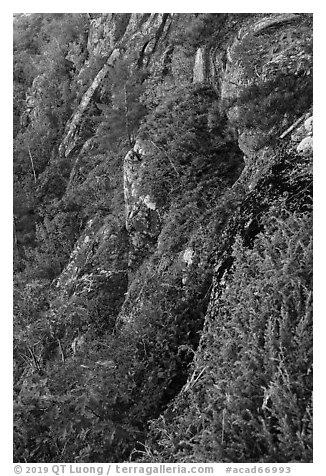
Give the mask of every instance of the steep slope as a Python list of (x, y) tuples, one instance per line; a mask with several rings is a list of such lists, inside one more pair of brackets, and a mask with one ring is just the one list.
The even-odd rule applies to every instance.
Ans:
[[(17, 244), (25, 260), (24, 269), (16, 275), (15, 366), (15, 457), (17, 461), (105, 461), (188, 462), (311, 461), (311, 398), (312, 384), (311, 337), (312, 89), (312, 16), (305, 14), (103, 14), (87, 19), (87, 41), (70, 43), (65, 55), (76, 64), (69, 88), (77, 90), (70, 115), (58, 131), (45, 167), (39, 161), (34, 195), (36, 228), (34, 248)], [(38, 125), (36, 77), (28, 94), (22, 122), (17, 155)], [(20, 177), (18, 191), (30, 190)]]
[[(305, 55), (309, 40), (298, 32), (297, 21), (307, 32), (305, 24), (295, 15), (275, 15), (264, 21), (260, 21), (244, 28), (227, 51), (228, 58), (221, 84), (224, 97), (242, 94), (257, 85), (244, 104), (233, 106), (228, 110), (229, 121), (239, 125), (239, 145), (245, 154), (245, 168), (233, 188), (240, 203), (237, 210), (217, 237), (219, 245), (216, 251), (212, 291), (200, 344), (195, 356), (190, 377), (178, 397), (160, 419), (152, 423), (151, 435), (144, 452), (143, 461), (197, 462), (202, 461), (310, 461), (312, 444), (312, 301), (312, 242), (311, 238), (312, 172), (312, 140), (311, 91), (306, 86), (306, 76), (311, 74), (310, 57)], [(286, 93), (273, 77), (283, 76), (285, 64), (289, 75), (300, 78), (296, 84), (306, 103), (299, 112), (306, 112), (295, 121), (295, 106), (291, 109), (275, 109), (276, 103), (268, 100), (266, 84), (270, 82), (282, 91), (282, 101), (289, 97), (291, 105), (297, 93), (288, 82)], [(250, 52), (252, 62), (250, 66), (257, 74), (248, 78), (247, 59), (238, 55), (248, 43), (251, 48), (259, 47), (259, 55), (254, 48)], [(277, 54), (265, 51), (272, 47), (270, 33), (275, 39)], [(280, 114), (278, 122), (270, 121), (268, 114)], [(258, 106), (249, 103), (258, 101), (260, 88), (264, 91)], [(205, 75), (197, 72), (197, 80)], [(266, 38), (260, 38), (267, 29)], [(269, 124), (263, 123), (265, 115)]]

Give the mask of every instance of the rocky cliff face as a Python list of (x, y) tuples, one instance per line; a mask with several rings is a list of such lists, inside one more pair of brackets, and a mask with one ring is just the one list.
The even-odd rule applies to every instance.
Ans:
[[(154, 53), (158, 42), (169, 26), (170, 15), (166, 14), (107, 14), (102, 16), (102, 15), (91, 21), (90, 30), (87, 47), (90, 58), (103, 59), (105, 63), (96, 75), (91, 84), (84, 94), (76, 111), (66, 126), (66, 133), (59, 148), (60, 154), (66, 157), (69, 155), (76, 145), (78, 137), (77, 131), (83, 115), (96, 91), (104, 80), (109, 70), (122, 55), (124, 50), (135, 47), (142, 52), (139, 61), (149, 60), (150, 56)], [(86, 62), (85, 67), (89, 64)]]
[[(289, 389), (292, 385), (298, 385), (304, 415), (310, 414), (311, 402), (303, 397), (306, 380), (299, 382), (293, 368), (275, 355), (282, 346), (291, 348), (301, 325), (311, 325), (311, 314), (302, 315), (301, 321), (292, 322), (289, 340), (275, 330), (282, 327), (294, 303), (275, 305), (270, 287), (273, 280), (284, 280), (282, 264), (291, 262), (292, 245), (299, 238), (296, 220), (301, 213), (309, 220), (305, 213), (310, 207), (312, 195), (312, 111), (308, 106), (296, 122), (288, 109), (278, 124), (270, 123), (265, 130), (258, 121), (246, 124), (246, 106), (232, 105), (227, 112), (230, 123), (238, 129), (238, 147), (243, 151), (245, 167), (231, 188), (241, 197), (240, 206), (219, 237), (216, 251), (211, 293), (201, 340), (188, 381), (175, 401), (158, 421), (153, 423), (150, 444), (150, 456), (145, 457), (144, 462), (164, 458), (169, 461), (214, 461), (217, 454), (231, 461), (246, 461), (249, 447), (254, 462), (260, 458), (261, 448), (256, 441), (261, 438), (260, 444), (270, 448), (272, 460), (277, 460), (276, 447), (266, 440), (258, 422), (263, 421), (265, 412), (281, 422), (280, 400), (276, 392), (276, 380)], [(194, 82), (214, 81), (224, 99), (239, 97), (243, 88), (270, 83), (283, 71), (296, 76), (311, 74), (311, 56), (305, 51), (310, 40), (298, 33), (307, 28), (300, 15), (272, 15), (245, 24), (226, 48), (226, 58), (223, 66), (213, 49), (198, 49), (195, 61)], [(299, 269), (293, 269), (291, 290), (292, 296), (302, 292), (297, 305), (309, 306), (311, 277), (298, 281)], [(263, 391), (258, 413), (248, 389), (242, 388), (249, 364), (256, 376), (249, 386), (258, 384)], [(266, 350), (270, 344), (270, 351), (280, 366), (274, 377), (267, 360), (260, 364), (259, 349)], [(258, 424), (255, 431), (250, 430), (232, 447), (233, 424), (242, 427), (241, 418), (249, 429)], [(258, 38), (259, 50), (253, 53), (251, 65), (243, 64), (238, 53), (255, 44)], [(306, 426), (299, 437), (302, 447), (307, 448), (309, 430)], [(209, 66), (217, 62), (220, 73), (218, 84)], [(257, 280), (247, 295), (243, 279)], [(278, 241), (270, 231), (270, 225), (285, 235)], [(311, 373), (311, 362), (308, 357), (309, 352), (307, 348), (303, 359), (308, 366), (307, 375)], [(312, 243), (306, 235), (305, 244), (299, 253), (303, 255)], [(245, 310), (253, 296), (255, 302), (250, 314)], [(264, 280), (260, 272), (269, 273), (265, 288), (260, 288)], [(282, 213), (288, 230), (280, 231)], [(260, 329), (265, 327), (264, 336), (256, 334), (255, 325)], [(256, 355), (241, 357), (243, 346), (248, 352)], [(241, 343), (244, 338), (251, 342), (250, 350)], [(274, 256), (270, 258), (266, 250), (268, 246), (272, 247)], [(214, 434), (216, 439), (208, 440), (206, 434)], [(280, 377), (283, 371), (290, 371), (286, 378)], [(248, 66), (256, 72), (248, 76)], [(304, 266), (311, 264), (311, 254)], [(263, 139), (275, 137), (272, 143)], [(169, 435), (170, 443), (162, 435)], [(297, 453), (294, 458), (299, 460), (301, 456)], [(257, 369), (262, 365), (262, 375)], [(269, 336), (270, 325), (273, 336)], [(239, 421), (238, 412), (243, 413)], [(253, 90), (259, 94), (259, 87)], [(255, 266), (262, 266), (261, 272)]]
[[(222, 47), (217, 50), (215, 46), (198, 48), (193, 62), (193, 82), (198, 84), (211, 83), (220, 92), (222, 101), (232, 100), (234, 104), (243, 87), (268, 83), (281, 72), (298, 75), (302, 74), (311, 75), (311, 54), (306, 52), (310, 41), (309, 30), (309, 20), (302, 14), (274, 14), (264, 16), (258, 15), (246, 21), (237, 31), (235, 36), (231, 36)], [(129, 151), (124, 160), (124, 188), (126, 229), (130, 240), (129, 259), (129, 267), (137, 269), (145, 257), (154, 251), (162, 226), (161, 214), (154, 195), (150, 195), (150, 185), (141, 178), (146, 175), (146, 168), (157, 151), (154, 143), (138, 140), (133, 149)], [(232, 105), (227, 110), (228, 119), (231, 126), (237, 130), (237, 143), (243, 154), (245, 167), (240, 176), (233, 186), (235, 189), (240, 184), (252, 191), (259, 179), (269, 174), (276, 160), (275, 148), (264, 144), (264, 137), (269, 137), (276, 133), (280, 143), (291, 137), (291, 148), (295, 146), (300, 154), (309, 156), (312, 146), (311, 131), (303, 138), (304, 120), (309, 121), (311, 114), (309, 108), (301, 118), (302, 124), (287, 133), (287, 129), (294, 123), (291, 111), (286, 111), (280, 124), (273, 124), (268, 130), (262, 130), (261, 126), (246, 125), (242, 118), (241, 105)], [(125, 42), (129, 49), (136, 43), (142, 55), (145, 51), (148, 62), (156, 49), (161, 47), (160, 39), (176, 19), (168, 15), (109, 14), (100, 16), (92, 21), (88, 42), (88, 49), (91, 55), (108, 59), (119, 43)], [(241, 63), (241, 51), (254, 45), (257, 50), (250, 53), (252, 61), (250, 65)], [(155, 41), (150, 49), (148, 41), (151, 35)]]
[(131, 248), (130, 247), (129, 264), (130, 269), (134, 269), (140, 265), (144, 258), (149, 256), (150, 252), (154, 250), (161, 227), (160, 224), (161, 220), (159, 215), (159, 211), (154, 197), (142, 185), (142, 174), (146, 167), (146, 157), (149, 153), (148, 145), (142, 144), (139, 140), (134, 146), (133, 150), (129, 151), (124, 160), (124, 188), (126, 224), (126, 229), (129, 235)]
[[(79, 344), (89, 376), (95, 343), (100, 340), (111, 360), (101, 375), (102, 394), (95, 404), (104, 411), (101, 421), (116, 425), (107, 453), (74, 450), (76, 460), (90, 461), (94, 458), (127, 458), (133, 448), (136, 460), (156, 462), (261, 461), (311, 461), (311, 376), (310, 333), (311, 319), (310, 224), (313, 150), (311, 15), (302, 14), (260, 14), (226, 18), (210, 35), (208, 14), (200, 35), (185, 54), (175, 33), (183, 22), (195, 21), (191, 15), (165, 14), (104, 14), (90, 20), (85, 69), (94, 58), (102, 62), (66, 126), (59, 148), (59, 158), (74, 162), (68, 183), (78, 183), (86, 156), (91, 162), (93, 153), (83, 146), (79, 128), (88, 109), (99, 93), (111, 68), (133, 51), (131, 67), (151, 71), (145, 93), (147, 111), (119, 170), (124, 194), (124, 211), (118, 214), (98, 212), (87, 223), (76, 242), (66, 266), (57, 279), (49, 314), (71, 365), (80, 365), (75, 352)], [(294, 364), (289, 356), (299, 354), (299, 348), (305, 348), (305, 358)], [(124, 434), (130, 420), (132, 439)], [(107, 417), (120, 409), (123, 416)], [(126, 372), (124, 359), (130, 359), (130, 368)], [(154, 419), (149, 430), (145, 422)], [(107, 387), (110, 378), (116, 387)]]

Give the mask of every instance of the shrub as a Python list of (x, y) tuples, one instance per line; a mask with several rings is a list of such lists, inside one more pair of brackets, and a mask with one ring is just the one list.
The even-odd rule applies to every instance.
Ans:
[(298, 118), (311, 107), (313, 96), (311, 76), (279, 73), (274, 79), (263, 82), (255, 83), (242, 89), (239, 96), (232, 104), (239, 107), (239, 116), (242, 122), (237, 125), (242, 128), (257, 128), (264, 132), (270, 132), (270, 140), (275, 139), (276, 135), (280, 133), (284, 116), (287, 115), (290, 122)]
[(258, 236), (252, 249), (246, 249), (238, 239), (234, 247), (235, 259), (232, 270), (212, 309), (197, 355), (193, 378), (189, 381), (188, 394), (180, 395), (176, 403), (165, 416), (153, 423), (151, 437), (147, 444), (150, 455), (145, 456), (145, 460), (156, 461), (160, 458), (171, 462), (226, 461), (241, 462), (256, 461), (267, 462), (312, 461), (312, 427), (311, 404), (312, 380), (312, 310), (311, 306), (312, 264), (311, 218), (309, 214), (290, 213), (273, 210), (265, 220), (266, 230)]

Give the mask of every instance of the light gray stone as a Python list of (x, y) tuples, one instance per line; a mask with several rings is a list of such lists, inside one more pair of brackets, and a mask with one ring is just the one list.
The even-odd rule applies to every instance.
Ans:
[(308, 136), (303, 139), (297, 147), (297, 152), (304, 156), (308, 156), (313, 153), (313, 138), (310, 136)]

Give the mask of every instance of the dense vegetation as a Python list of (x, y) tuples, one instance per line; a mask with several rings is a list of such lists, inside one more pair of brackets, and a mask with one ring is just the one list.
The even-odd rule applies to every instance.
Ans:
[[(76, 143), (67, 157), (58, 150), (71, 119), (83, 96), (107, 59), (91, 53), (88, 40), (92, 19), (89, 14), (33, 14), (14, 17), (14, 460), (24, 462), (102, 462), (106, 461), (183, 462), (261, 461), (265, 462), (312, 461), (312, 321), (311, 159), (299, 155), (289, 136), (281, 145), (277, 140), (280, 132), (312, 107), (311, 42), (311, 20), (305, 14), (284, 27), (289, 44), (290, 69), (273, 72), (267, 81), (260, 55), (271, 38), (252, 34), (234, 50), (236, 61), (248, 81), (237, 88), (237, 93), (224, 100), (218, 82), (193, 83), (193, 61), (198, 47), (225, 49), (241, 25), (245, 28), (255, 15), (189, 14), (177, 16), (168, 33), (146, 59), (143, 47), (126, 48), (91, 98), (79, 124)], [(123, 159), (138, 138), (151, 145), (151, 153), (144, 158), (138, 185), (144, 196), (154, 197), (158, 214), (154, 235), (141, 234), (136, 227), (126, 230), (123, 184)], [(262, 164), (255, 189), (238, 180), (244, 165), (237, 137), (242, 130), (259, 132), (259, 147), (269, 146), (270, 162)], [(293, 59), (303, 40), (295, 33), (300, 27), (306, 34), (300, 64)], [(190, 249), (191, 265), (182, 258)]]

